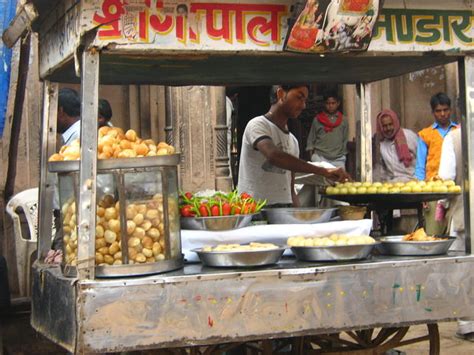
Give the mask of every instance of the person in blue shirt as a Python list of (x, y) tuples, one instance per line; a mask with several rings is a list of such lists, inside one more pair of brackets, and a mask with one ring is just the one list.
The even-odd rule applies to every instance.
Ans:
[(415, 170), (415, 177), (419, 180), (429, 180), (436, 176), (438, 172), (441, 154), (441, 149), (444, 138), (451, 130), (459, 126), (451, 121), (451, 99), (444, 93), (439, 93), (431, 97), (430, 104), (435, 122), (431, 125), (418, 133), (417, 158)]
[[(430, 102), (432, 112), (435, 122), (418, 133), (417, 158), (415, 170), (415, 177), (419, 180), (425, 180), (429, 181), (438, 176), (442, 147), (444, 139), (449, 132), (459, 127), (451, 119), (451, 99), (444, 93), (439, 93), (432, 96)], [(427, 235), (441, 235), (446, 232), (447, 222), (441, 210), (443, 209), (442, 204), (435, 201), (426, 204), (424, 212), (426, 224), (425, 228)], [(436, 209), (440, 209), (441, 213), (436, 214)]]

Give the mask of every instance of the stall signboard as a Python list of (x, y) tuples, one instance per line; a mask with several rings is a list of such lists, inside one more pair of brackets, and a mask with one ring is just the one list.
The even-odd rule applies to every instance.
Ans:
[[(83, 0), (80, 4), (67, 11), (68, 16), (51, 19), (54, 31), (41, 42), (40, 72), (43, 77), (53, 68), (75, 55), (83, 34), (97, 28), (97, 34), (94, 44), (99, 48), (113, 44), (117, 50), (138, 51), (175, 50), (209, 52), (246, 52), (282, 52), (293, 15), (299, 3), (307, 4), (305, 0), (136, 0)], [(442, 2), (421, 0), (384, 0), (371, 34), (372, 39), (368, 48), (369, 52), (388, 53), (441, 51), (454, 54), (473, 51), (473, 14), (471, 1), (446, 0)], [(345, 10), (361, 9), (365, 14), (365, 22), (374, 20), (370, 8), (365, 6), (366, 0), (346, 2)], [(364, 41), (351, 40), (342, 42), (357, 46), (368, 43), (369, 35), (365, 35)], [(329, 47), (346, 47), (339, 41), (328, 41)], [(331, 21), (338, 19), (328, 15)], [(51, 16), (58, 16), (54, 11)]]
[(372, 36), (373, 29), (383, 1), (375, 0), (304, 0), (304, 6), (301, 11), (297, 4), (295, 8), (294, 15), (296, 19), (290, 31), (284, 49), (295, 52), (314, 52), (318, 53), (333, 52), (362, 51), (367, 50)]
[(128, 44), (159, 46), (160, 49), (259, 50), (281, 50), (286, 33), (290, 5), (288, 1), (282, 0), (240, 1), (205, 1), (167, 0), (163, 1), (151, 0), (102, 0), (95, 2), (87, 2), (89, 13), (94, 26), (100, 26), (98, 32), (98, 41), (102, 43), (109, 42)]
[(179, 50), (240, 51), (250, 50), (267, 51), (283, 51), (291, 20), (296, 8), (303, 3), (303, 11), (292, 31), (294, 35), (298, 32), (298, 22), (316, 25), (304, 41), (290, 35), (288, 46), (298, 44), (313, 52), (361, 50), (392, 52), (446, 50), (468, 51), (473, 49), (473, 13), (468, 3), (462, 1), (446, 0), (442, 5), (435, 1), (409, 1), (403, 2), (392, 0), (302, 0), (298, 1), (278, 0), (226, 0), (222, 1), (210, 0), (102, 0), (83, 2), (85, 13), (82, 28), (98, 27), (97, 44), (105, 45), (109, 43), (124, 44), (133, 44), (135, 49), (152, 48)]

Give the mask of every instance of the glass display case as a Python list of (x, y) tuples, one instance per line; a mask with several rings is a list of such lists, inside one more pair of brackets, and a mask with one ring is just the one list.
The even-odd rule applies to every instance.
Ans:
[[(152, 274), (174, 270), (183, 266), (181, 247), (178, 199), (177, 166), (179, 162), (179, 154), (166, 156), (122, 159), (99, 160), (97, 167), (97, 182), (95, 248), (96, 276), (101, 277)], [(76, 267), (81, 261), (77, 256), (78, 245), (76, 205), (79, 181), (79, 161), (49, 162), (49, 170), (58, 174), (58, 187), (61, 225), (56, 236), (57, 243), (62, 245), (64, 254), (63, 263), (64, 276), (73, 276), (77, 274)]]

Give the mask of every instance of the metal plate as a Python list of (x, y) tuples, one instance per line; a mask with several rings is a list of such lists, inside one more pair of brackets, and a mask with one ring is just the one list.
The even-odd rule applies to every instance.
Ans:
[(376, 245), (381, 244), (377, 242), (378, 243), (357, 245), (339, 246), (317, 247), (290, 247), (297, 259), (304, 261), (337, 261), (358, 260), (367, 258)]
[(385, 204), (390, 203), (394, 204), (399, 203), (419, 203), (439, 200), (458, 195), (459, 194), (453, 193), (406, 193), (404, 194), (400, 193), (398, 194), (333, 194), (329, 195), (324, 193), (323, 197), (355, 204)]
[[(104, 170), (138, 168), (143, 168), (157, 166), (178, 166), (180, 159), (180, 154), (174, 154), (170, 155), (166, 155), (150, 157), (131, 158), (111, 159), (97, 160), (97, 170), (99, 171)], [(79, 171), (80, 160), (73, 161), (60, 161), (48, 162), (48, 169), (50, 172), (63, 173)]]
[[(184, 265), (184, 258), (159, 261), (154, 263), (150, 263), (126, 265), (119, 265), (97, 266), (95, 268), (95, 276), (98, 278), (108, 278), (128, 276), (138, 276), (158, 274), (176, 270), (182, 268)], [(77, 271), (76, 267), (62, 266), (64, 276), (69, 277), (77, 277)]]
[(277, 263), (280, 259), (286, 248), (282, 246), (278, 246), (278, 248), (262, 250), (248, 251), (233, 251), (211, 252), (205, 252), (200, 248), (192, 250), (192, 251), (197, 253), (202, 263), (208, 266), (217, 267), (252, 267), (269, 265)]
[(449, 248), (456, 239), (456, 237), (447, 237), (447, 240), (421, 242), (411, 241), (403, 241), (403, 236), (389, 236), (385, 237), (379, 238), (380, 243), (377, 248), (380, 252), (385, 255), (408, 256), (418, 256), (435, 255), (446, 254)]
[(267, 219), (269, 224), (305, 224), (324, 223), (329, 221), (335, 214), (336, 208), (325, 209), (305, 208), (271, 208), (269, 209), (265, 209), (262, 211), (264, 216)]
[(248, 215), (237, 215), (227, 216), (205, 217), (181, 217), (181, 228), (191, 230), (200, 230), (219, 231), (236, 229), (244, 227), (250, 224), (253, 214)]

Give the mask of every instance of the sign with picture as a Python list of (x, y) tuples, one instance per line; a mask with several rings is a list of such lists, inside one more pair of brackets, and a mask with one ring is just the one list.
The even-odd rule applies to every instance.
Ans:
[(367, 50), (372, 36), (372, 32), (381, 7), (381, 0), (302, 0), (295, 6), (293, 16), (294, 22), (286, 41), (285, 50), (297, 52), (309, 52), (316, 53), (358, 51)]

